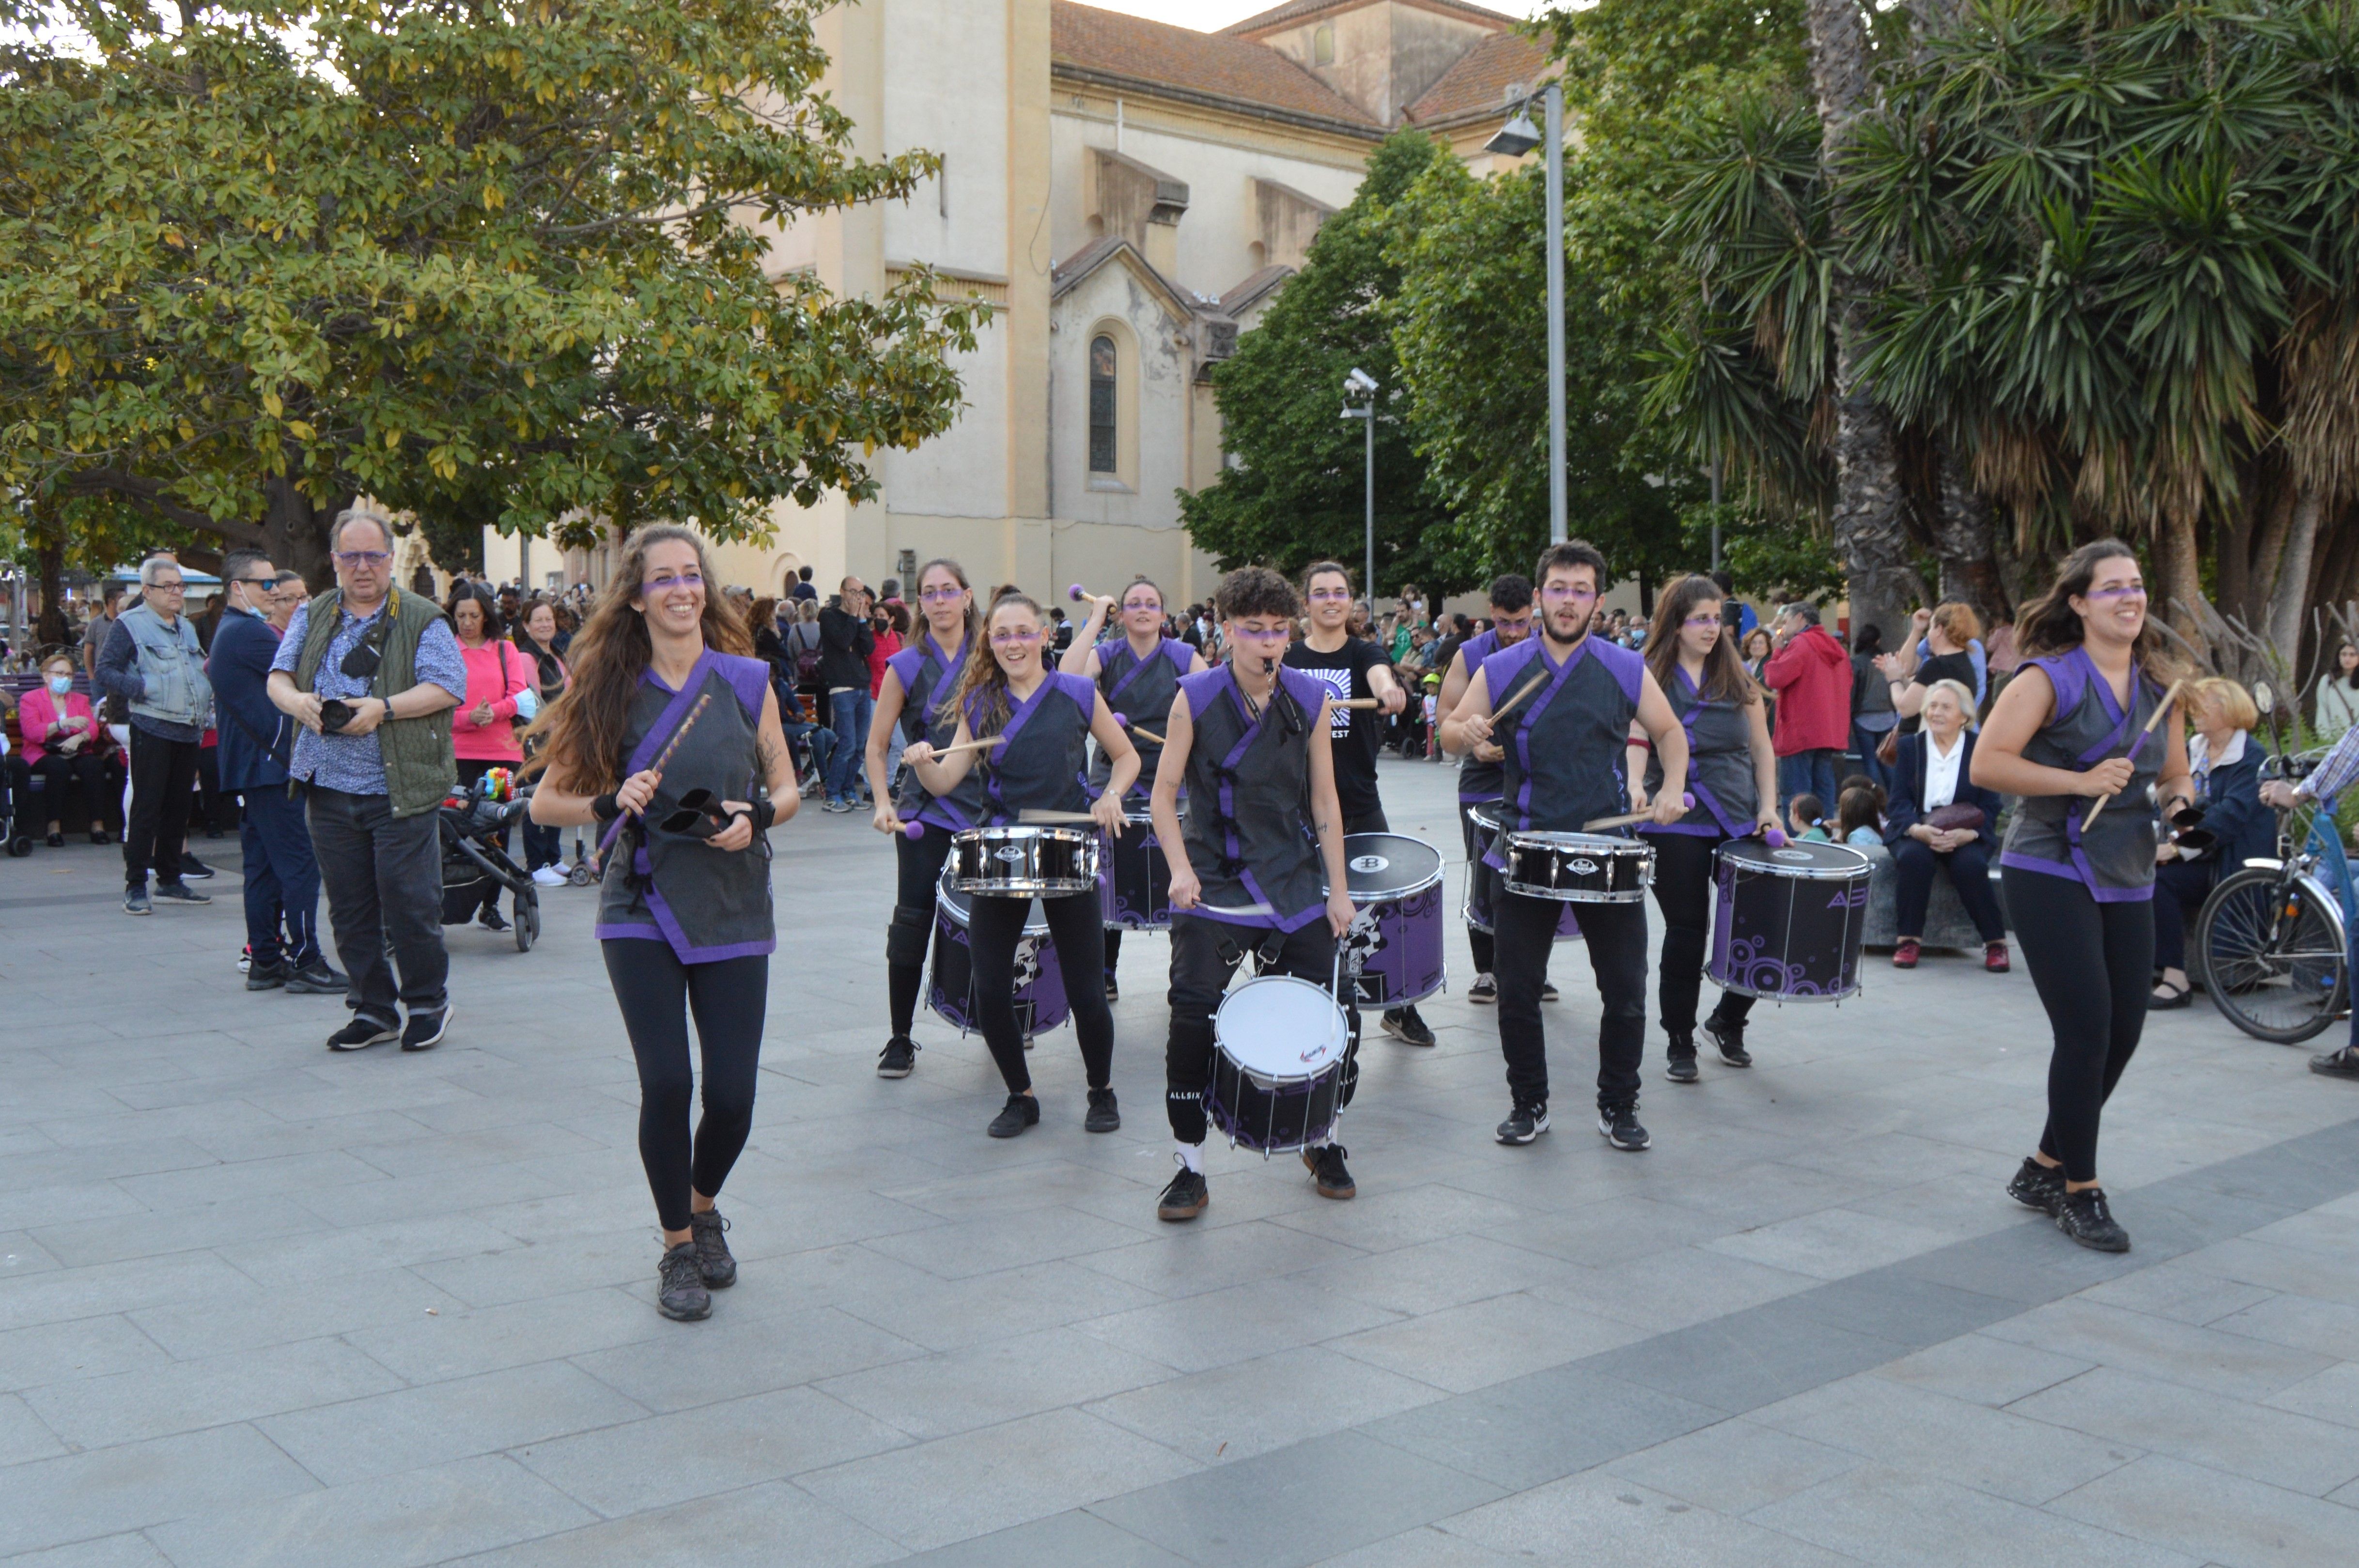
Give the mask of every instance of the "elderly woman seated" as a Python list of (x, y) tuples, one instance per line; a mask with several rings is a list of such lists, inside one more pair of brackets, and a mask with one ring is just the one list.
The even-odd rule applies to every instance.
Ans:
[[(89, 816), (91, 841), (101, 845), (109, 841), (104, 820), (106, 796), (103, 759), (113, 744), (93, 713), (89, 697), (73, 692), (74, 665), (68, 653), (53, 651), (41, 664), (42, 685), (25, 694), (18, 709), (25, 783), (37, 778), (41, 782), (40, 798), (47, 816), (48, 844), (57, 848), (64, 843), (61, 822), (68, 788), (79, 786), (81, 804)], [(19, 789), (20, 809), (29, 806), (31, 794)]]
[(2149, 1009), (2175, 1009), (2190, 1005), (2190, 982), (2186, 966), (2186, 927), (2197, 914), (2223, 869), (2238, 867), (2245, 858), (2270, 855), (2275, 846), (2276, 820), (2258, 795), (2262, 750), (2249, 733), (2258, 716), (2256, 702), (2240, 684), (2213, 676), (2191, 683), (2186, 708), (2190, 732), (2187, 743), (2190, 766), (2202, 810), (2201, 838), (2182, 844), (2168, 834), (2158, 845), (2154, 905), (2155, 962), (2160, 974), (2149, 1001)]
[(1958, 680), (1935, 680), (1922, 694), (1920, 730), (1900, 737), (1884, 835), (1896, 861), (1898, 938), (1893, 958), (1896, 968), (1913, 968), (1918, 963), (1935, 872), (1945, 871), (1985, 945), (1984, 968), (2004, 973), (2010, 968), (2003, 917), (1987, 875), (1999, 796), (1972, 783), (1971, 762), (1976, 740), (1967, 720), (1973, 708), (1972, 690)]

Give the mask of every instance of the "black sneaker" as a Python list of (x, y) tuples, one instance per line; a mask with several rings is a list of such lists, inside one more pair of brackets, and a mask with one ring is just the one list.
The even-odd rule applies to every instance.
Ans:
[(1101, 1088), (1091, 1088), (1088, 1092), (1088, 1109), (1083, 1125), (1085, 1131), (1091, 1133), (1110, 1133), (1120, 1129), (1121, 1121), (1114, 1090), (1108, 1087)]
[(2099, 1251), (2124, 1253), (2131, 1249), (2130, 1238), (2111, 1215), (2105, 1195), (2101, 1188), (2091, 1188), (2063, 1194), (2055, 1216), (2058, 1227), (2080, 1245)]
[(1412, 1005), (1385, 1012), (1380, 1021), (1382, 1028), (1387, 1033), (1413, 1046), (1430, 1047), (1435, 1044), (1435, 1037), (1430, 1028), (1422, 1020)]
[(212, 898), (190, 888), (183, 881), (168, 881), (158, 884), (153, 896), (157, 901), (192, 905), (209, 904)]
[(2026, 1157), (2018, 1171), (2006, 1185), (2006, 1194), (2019, 1203), (2055, 1217), (2064, 1196), (2064, 1175), (2061, 1166), (2046, 1166), (2031, 1157)]
[(1120, 998), (1116, 978), (1112, 972), (1104, 976), (1104, 993), (1106, 1001), (1110, 1004), (1116, 1003)]
[(287, 984), (290, 972), (283, 963), (270, 966), (249, 966), (245, 979), (245, 989), (248, 991), (263, 991), (282, 988)]
[(1725, 1065), (1739, 1068), (1750, 1067), (1753, 1060), (1744, 1044), (1745, 1022), (1727, 1020), (1716, 1011), (1704, 1022), (1704, 1029), (1717, 1045)]
[(1158, 1213), (1159, 1219), (1172, 1222), (1190, 1220), (1200, 1215), (1209, 1205), (1208, 1186), (1204, 1175), (1188, 1168), (1183, 1163), (1159, 1196)]
[(1543, 979), (1539, 994), (1541, 1002), (1551, 1003), (1560, 1000), (1560, 992), (1555, 985)]
[(1495, 1004), (1497, 994), (1496, 981), (1493, 974), (1485, 972), (1477, 975), (1468, 989), (1466, 999), (1470, 1003), (1479, 1005)]
[(430, 1049), (439, 1044), (444, 1037), (454, 1011), (447, 1000), (444, 1008), (431, 1012), (410, 1011), (401, 1035), (401, 1049), (406, 1052), (417, 1052)]
[(1350, 1199), (1355, 1195), (1356, 1186), (1345, 1164), (1346, 1149), (1332, 1143), (1303, 1151), (1302, 1159), (1305, 1165), (1313, 1174), (1316, 1191), (1323, 1197), (1333, 1199)]
[(2310, 1072), (2325, 1076), (2359, 1079), (2359, 1046), (2348, 1046), (2341, 1050), (2312, 1056), (2309, 1063)]
[(495, 905), (485, 904), (479, 912), (476, 922), (482, 928), (495, 932), (505, 932), (510, 928), (508, 923), (500, 914)]
[(1497, 1126), (1495, 1136), (1500, 1143), (1513, 1145), (1528, 1144), (1550, 1128), (1545, 1101), (1535, 1105), (1516, 1104), (1508, 1118)]
[(891, 1038), (880, 1054), (876, 1070), (878, 1076), (888, 1078), (904, 1078), (911, 1075), (918, 1045), (908, 1036), (897, 1035)]
[(691, 1213), (691, 1244), (695, 1249), (701, 1283), (709, 1290), (725, 1289), (734, 1284), (737, 1275), (736, 1263), (726, 1243), (724, 1234), (730, 1223), (715, 1210)]
[(65, 840), (62, 831), (53, 831), (47, 834), (46, 842), (50, 849), (60, 849), (64, 847)]
[(1688, 1029), (1673, 1029), (1671, 1033), (1671, 1044), (1662, 1075), (1676, 1084), (1692, 1084), (1699, 1076), (1696, 1071), (1695, 1032)]
[(712, 1305), (709, 1289), (702, 1281), (699, 1250), (693, 1240), (668, 1249), (659, 1262), (658, 1308), (664, 1316), (678, 1321), (699, 1321), (710, 1316)]
[(1599, 1108), (1598, 1130), (1615, 1149), (1626, 1152), (1639, 1152), (1650, 1147), (1650, 1135), (1635, 1116), (1635, 1104)]
[(284, 987), (289, 994), (318, 995), (343, 995), (350, 989), (349, 978), (327, 964), (323, 959), (315, 959), (310, 965), (289, 971)]
[(331, 1051), (345, 1052), (360, 1050), (400, 1038), (400, 1031), (390, 1025), (357, 1017), (327, 1038), (327, 1046)]
[(1039, 1107), (1036, 1097), (1020, 1093), (1011, 1093), (1004, 1108), (987, 1126), (988, 1136), (999, 1139), (1012, 1139), (1039, 1121)]
[(180, 857), (179, 867), (182, 879), (211, 880), (216, 873), (193, 854), (184, 850)]
[(144, 884), (126, 889), (124, 906), (126, 913), (137, 916), (145, 916), (152, 914), (152, 899), (147, 888)]

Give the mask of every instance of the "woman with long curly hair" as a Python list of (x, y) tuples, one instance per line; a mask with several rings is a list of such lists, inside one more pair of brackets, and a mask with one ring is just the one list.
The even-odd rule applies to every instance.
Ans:
[(2157, 801), (2165, 817), (2193, 801), (2181, 709), (2147, 730), (2181, 666), (2152, 621), (2139, 562), (2126, 544), (2108, 538), (2082, 546), (2065, 560), (2050, 590), (2022, 610), (2017, 624), (2025, 660), (1995, 706), (1969, 764), (1973, 784), (2020, 797), (2000, 855), (2006, 907), (2053, 1032), (2047, 1128), (2006, 1189), (2017, 1201), (2048, 1213), (2073, 1241), (2102, 1251), (2127, 1251), (2130, 1238), (2112, 1216), (2095, 1168), (2101, 1111), (2139, 1042), (2153, 980)]
[[(1137, 774), (1139, 757), (1095, 686), (1084, 677), (1049, 671), (1045, 623), (1038, 603), (1018, 592), (1004, 589), (995, 599), (946, 703), (958, 723), (943, 759), (929, 738), (908, 745), (903, 758), (926, 790), (938, 798), (952, 795), (983, 757), (984, 819), (993, 827), (1015, 824), (1027, 808), (1088, 814), (1105, 834), (1124, 827), (1122, 798)], [(972, 901), (969, 933), (975, 1014), (1009, 1092), (1006, 1105), (987, 1129), (992, 1137), (1013, 1138), (1040, 1119), (1014, 1004), (1016, 949), (1032, 902), (1026, 898), (979, 896)], [(1094, 887), (1090, 892), (1040, 898), (1062, 972), (1086, 1073), (1088, 1101), (1084, 1130), (1111, 1133), (1121, 1124), (1110, 1082), (1114, 1024), (1102, 987), (1090, 983), (1103, 967), (1100, 901)], [(1092, 804), (1085, 791), (1086, 741), (1093, 737), (1113, 759), (1107, 789)], [(973, 739), (1001, 740), (983, 751), (957, 749)]]
[[(711, 1291), (734, 1283), (736, 1269), (714, 1201), (750, 1130), (774, 931), (767, 827), (795, 812), (799, 800), (766, 665), (752, 656), (749, 636), (714, 582), (702, 542), (686, 528), (657, 524), (626, 539), (616, 573), (571, 644), (572, 686), (533, 726), (544, 741), (531, 766), (547, 769), (529, 812), (544, 827), (597, 825), (605, 852), (596, 933), (637, 1065), (643, 1094), (638, 1143), (664, 1234), (658, 1307), (669, 1318), (695, 1321), (711, 1314)], [(691, 1136), (688, 1012), (693, 1011), (702, 1061), (702, 1117)]]

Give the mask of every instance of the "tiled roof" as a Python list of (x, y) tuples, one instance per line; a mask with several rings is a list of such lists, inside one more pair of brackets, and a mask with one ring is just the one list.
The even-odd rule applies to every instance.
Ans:
[(1538, 40), (1519, 32), (1504, 32), (1482, 40), (1452, 65), (1426, 92), (1407, 107), (1406, 117), (1411, 124), (1429, 124), (1504, 110), (1509, 87), (1527, 91), (1551, 74), (1549, 49)]
[(1156, 269), (1125, 237), (1103, 236), (1090, 241), (1064, 261), (1051, 266), (1051, 299), (1060, 298), (1108, 263), (1121, 258), (1164, 293), (1177, 314), (1184, 318), (1196, 314), (1193, 297)]
[(1179, 92), (1360, 129), (1379, 129), (1364, 110), (1321, 83), (1306, 70), (1273, 49), (1245, 39), (1200, 32), (1061, 0), (1052, 0), (1050, 14), (1051, 65)]
[(1231, 314), (1247, 308), (1296, 272), (1294, 267), (1273, 265), (1257, 269), (1222, 293), (1217, 302), (1221, 309)]
[[(1221, 29), (1224, 35), (1244, 37), (1281, 27), (1324, 11), (1345, 11), (1368, 4), (1373, 0), (1288, 0), (1282, 4)], [(1419, 0), (1426, 8), (1462, 15), (1470, 19), (1491, 21), (1512, 27), (1517, 18), (1462, 0)]]

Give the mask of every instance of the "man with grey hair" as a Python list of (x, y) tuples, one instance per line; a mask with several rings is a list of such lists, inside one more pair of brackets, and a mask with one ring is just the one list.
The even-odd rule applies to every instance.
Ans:
[(1792, 602), (1779, 611), (1773, 631), (1774, 652), (1765, 666), (1762, 678), (1777, 696), (1773, 749), (1777, 756), (1780, 808), (1802, 793), (1815, 794), (1823, 812), (1832, 817), (1836, 802), (1839, 767), (1849, 742), (1852, 672), (1847, 653), (1821, 624), (1816, 605)]
[(448, 958), (441, 934), (441, 881), (438, 806), (457, 779), (448, 714), (466, 691), (466, 670), (451, 625), (431, 600), (395, 589), (390, 526), (375, 509), (356, 505), (339, 514), (329, 539), (338, 586), (296, 610), (271, 665), (269, 700), (299, 723), (288, 773), (303, 785), (307, 817), (339, 955), (351, 977), (346, 1003), (355, 1017), (326, 1042), (332, 1051), (358, 1050), (398, 1037), (405, 1051), (427, 1050), (441, 1042), (449, 1025)]
[(154, 898), (175, 903), (207, 903), (211, 899), (189, 887), (184, 880), (183, 848), (199, 765), (200, 743), (214, 706), (197, 630), (183, 611), (185, 586), (179, 563), (166, 554), (144, 561), (140, 569), (141, 602), (119, 614), (98, 659), (97, 684), (128, 707), (130, 804), (124, 838), (126, 914), (147, 916), (153, 910), (147, 881), (151, 866), (158, 880)]

